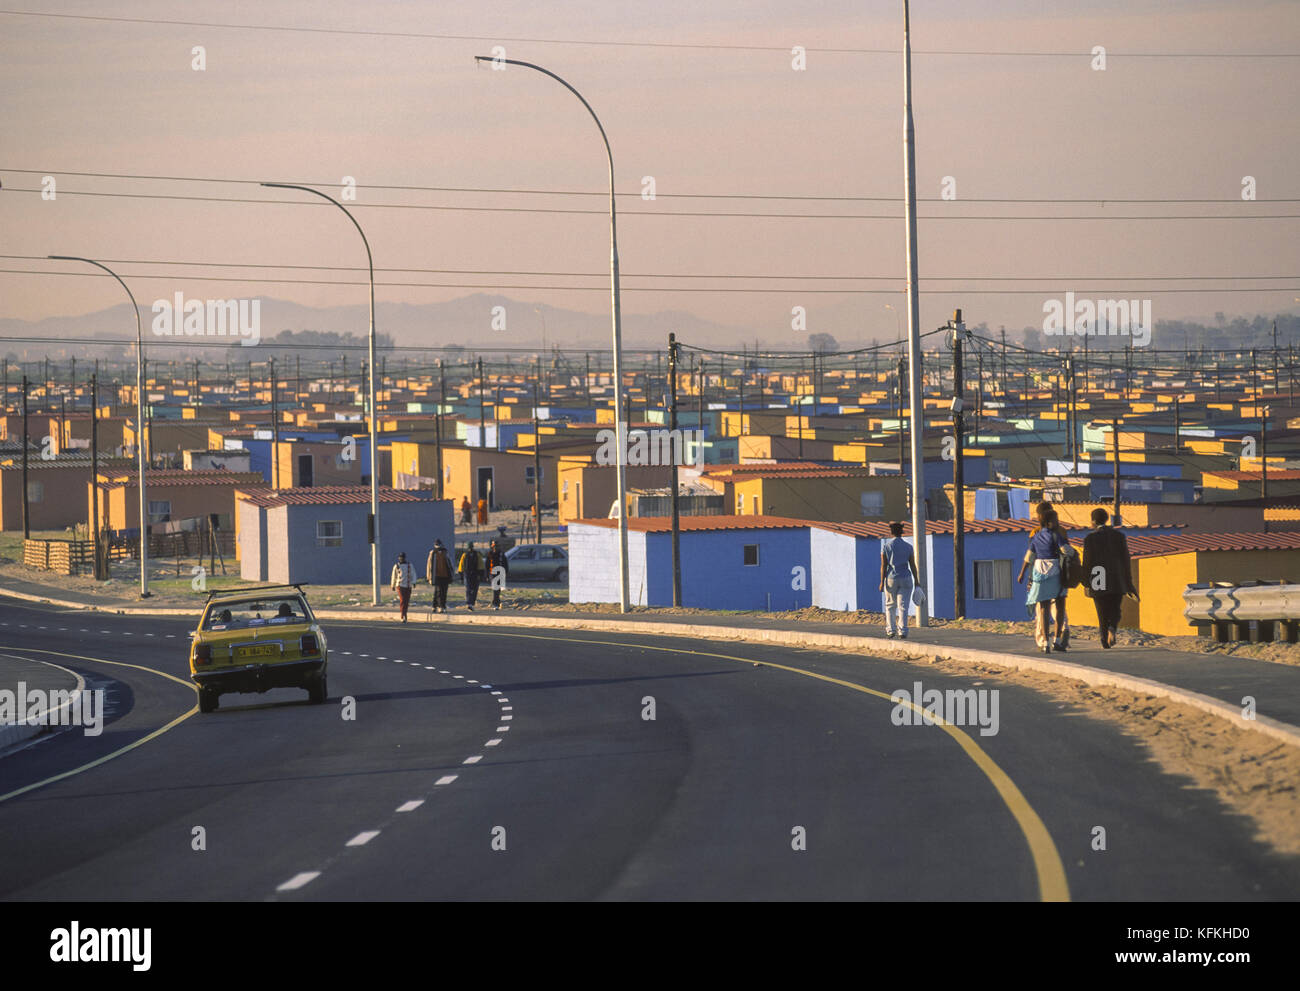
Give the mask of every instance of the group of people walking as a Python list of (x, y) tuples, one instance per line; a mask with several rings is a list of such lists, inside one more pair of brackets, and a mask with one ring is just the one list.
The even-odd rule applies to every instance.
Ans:
[[(492, 588), (491, 608), (499, 610), (502, 590), (509, 571), (508, 561), (497, 540), (493, 539), (489, 550), (485, 556), (476, 551), (474, 542), (469, 542), (453, 569), (451, 556), (440, 539), (436, 539), (426, 561), (426, 580), (434, 589), (433, 611), (447, 613), (447, 592), (453, 578), (458, 575), (464, 583), (467, 609), (472, 612), (476, 604), (480, 585), (485, 573)], [(406, 623), (410, 599), (417, 580), (414, 568), (403, 551), (392, 569), (390, 587), (397, 592), (400, 620)]]
[[(1040, 502), (1035, 511), (1037, 528), (1031, 537), (1016, 582), (1023, 583), (1029, 574), (1026, 604), (1033, 610), (1035, 643), (1043, 653), (1068, 650), (1070, 633), (1066, 604), (1068, 590), (1082, 584), (1094, 603), (1102, 648), (1114, 646), (1124, 596), (1138, 597), (1131, 573), (1131, 560), (1125, 536), (1109, 524), (1109, 512), (1100, 506), (1091, 512), (1093, 531), (1085, 536), (1081, 555), (1049, 502)], [(910, 602), (921, 603), (924, 595), (913, 586), (920, 581), (911, 545), (902, 539), (903, 524), (890, 524), (891, 537), (882, 542), (880, 580), (887, 637), (907, 638), (907, 620)]]

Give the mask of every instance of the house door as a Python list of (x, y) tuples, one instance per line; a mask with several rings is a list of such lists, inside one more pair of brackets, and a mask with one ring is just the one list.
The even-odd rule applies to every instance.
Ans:
[(309, 454), (300, 454), (298, 457), (298, 467), (299, 485), (303, 487), (311, 487), (313, 484), (313, 467), (312, 456)]
[(489, 509), (496, 509), (493, 494), (494, 484), (494, 467), (477, 467), (476, 472), (476, 499), (486, 499)]

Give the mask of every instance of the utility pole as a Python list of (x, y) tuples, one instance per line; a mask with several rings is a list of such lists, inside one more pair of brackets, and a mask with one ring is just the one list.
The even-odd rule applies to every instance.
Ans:
[(910, 490), (906, 477), (906, 437), (904, 429), (904, 377), (906, 365), (904, 359), (900, 357), (897, 364), (898, 380), (898, 437), (899, 459), (899, 474), (904, 477), (905, 495), (905, 507), (910, 510), (911, 503)]
[(540, 435), (538, 385), (535, 381), (533, 391), (533, 437), (534, 459), (534, 501), (536, 532), (536, 539), (539, 545), (542, 541), (542, 510), (540, 498), (541, 487)]
[(1179, 397), (1175, 397), (1173, 401), (1174, 429), (1173, 435), (1175, 456), (1180, 452), (1181, 448), (1180, 436), (1181, 428), (1180, 403)]
[(30, 539), (28, 459), (29, 436), (28, 381), (25, 373), (22, 378), (22, 521), (24, 540)]
[(964, 564), (964, 401), (963, 342), (965, 331), (961, 309), (956, 309), (951, 322), (954, 384), (954, 396), (952, 404), (955, 443), (953, 472), (954, 492), (953, 566), (954, 570), (954, 615), (957, 620), (965, 617)]
[[(671, 507), (671, 549), (672, 561), (673, 607), (681, 607), (680, 525), (678, 466), (674, 458), (672, 470), (670, 499)], [(668, 365), (669, 371), (669, 424), (671, 437), (677, 438), (677, 378), (678, 346), (675, 334), (670, 332)], [(681, 449), (684, 454), (684, 444)]]
[(704, 371), (702, 359), (699, 355), (694, 358), (696, 366), (697, 404), (697, 429), (703, 432), (704, 414)]
[(480, 411), (480, 447), (486, 449), (485, 407), (484, 402), (484, 380), (482, 359), (479, 358), (477, 364), (479, 401)]
[(272, 483), (273, 489), (279, 490), (279, 469), (280, 453), (278, 448), (279, 429), (275, 365), (275, 360), (272, 356), (269, 360), (269, 369), (271, 401), (272, 437), (272, 458), (273, 478)]
[(584, 405), (590, 408), (591, 402), (591, 392), (590, 388), (591, 368), (591, 359), (590, 352), (585, 352), (584, 397)]
[(1267, 515), (1268, 487), (1267, 464), (1267, 451), (1268, 407), (1260, 405), (1261, 423), (1261, 441), (1260, 445), (1261, 457), (1261, 498), (1263, 518), (1263, 529), (1265, 533), (1269, 532)]
[(436, 482), (436, 495), (439, 500), (444, 499), (444, 475), (441, 436), (442, 419), (446, 396), (446, 389), (444, 359), (440, 358), (438, 362), (440, 385), (440, 397), (435, 416), (435, 453), (437, 477)]
[(1113, 455), (1114, 465), (1113, 484), (1114, 488), (1113, 525), (1117, 527), (1121, 525), (1121, 505), (1120, 484), (1121, 480), (1120, 467), (1120, 444), (1119, 439), (1120, 421), (1117, 416), (1113, 421)]
[(94, 576), (96, 580), (103, 580), (107, 575), (103, 566), (100, 540), (98, 499), (99, 493), (98, 470), (98, 424), (97, 401), (97, 375), (92, 374), (90, 381), (91, 419), (92, 492), (90, 520), (94, 559)]

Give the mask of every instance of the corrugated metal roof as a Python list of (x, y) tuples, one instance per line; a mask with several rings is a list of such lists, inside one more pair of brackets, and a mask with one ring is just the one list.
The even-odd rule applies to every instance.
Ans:
[(1157, 556), (1178, 553), (1271, 550), (1300, 550), (1300, 533), (1213, 533), (1181, 534), (1127, 535), (1130, 552), (1134, 557)]
[[(325, 506), (369, 503), (372, 494), (369, 486), (322, 486), (318, 487), (275, 490), (267, 488), (242, 488), (236, 491), (236, 501), (243, 501), (264, 508), (273, 508), (289, 505), (318, 505)], [(380, 486), (378, 493), (379, 501), (384, 503), (432, 501), (432, 490), (398, 490)]]
[[(1259, 471), (1219, 470), (1208, 470), (1203, 472), (1203, 476), (1211, 476), (1236, 481), (1262, 481), (1263, 473)], [(1285, 480), (1300, 480), (1300, 470), (1270, 469), (1267, 473), (1268, 479), (1276, 481)]]
[[(246, 485), (262, 481), (262, 475), (258, 472), (246, 472), (218, 469), (185, 470), (181, 469), (149, 469), (146, 478), (147, 487), (183, 485)], [(135, 470), (109, 468), (100, 470), (101, 476), (107, 476), (109, 480), (100, 484), (102, 488), (124, 487), (135, 484), (139, 473)]]
[[(797, 529), (812, 526), (808, 521), (772, 516), (723, 516), (680, 516), (680, 528), (681, 532), (769, 529)], [(630, 531), (659, 533), (671, 531), (671, 517), (629, 517), (627, 526)], [(617, 527), (617, 519), (576, 519), (569, 525), (590, 525), (612, 529)]]

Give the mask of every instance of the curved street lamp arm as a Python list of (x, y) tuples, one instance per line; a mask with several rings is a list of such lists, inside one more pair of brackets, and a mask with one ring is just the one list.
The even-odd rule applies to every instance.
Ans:
[(351, 213), (337, 200), (325, 193), (311, 187), (295, 184), (276, 182), (263, 182), (259, 184), (264, 187), (293, 189), (308, 192), (318, 196), (326, 200), (342, 210), (355, 227), (362, 238), (367, 254), (370, 267), (373, 273), (373, 261), (370, 246), (362, 228)]

